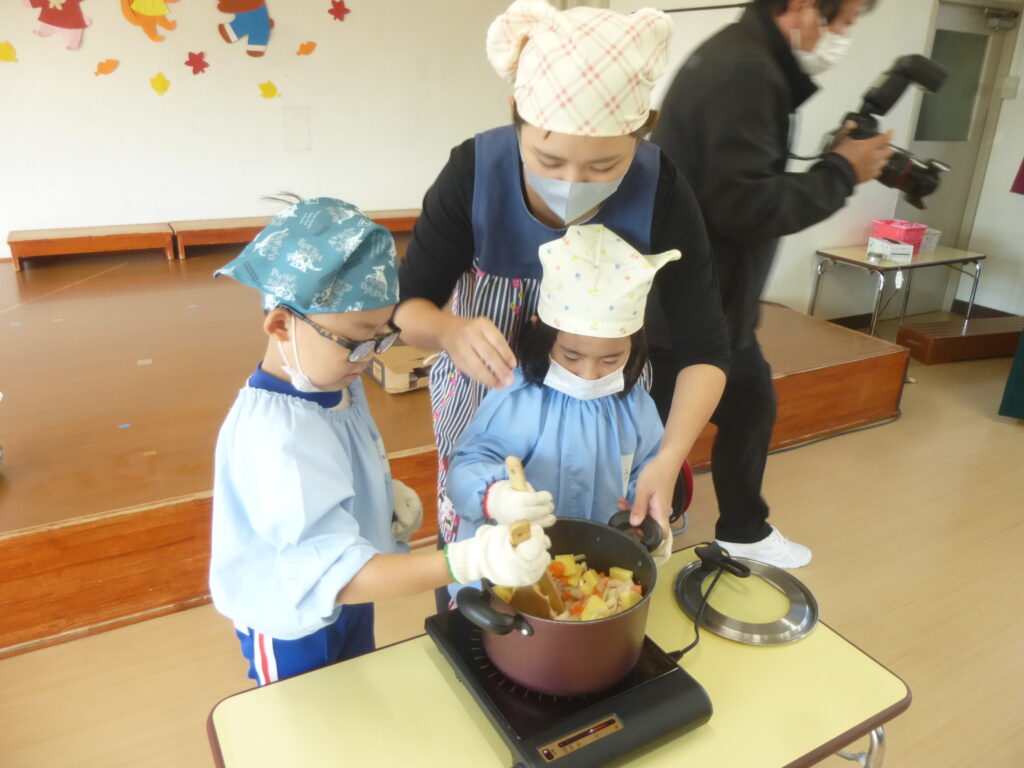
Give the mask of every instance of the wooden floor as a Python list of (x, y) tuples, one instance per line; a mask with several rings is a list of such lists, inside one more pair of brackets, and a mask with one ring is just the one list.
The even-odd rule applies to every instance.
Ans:
[[(765, 494), (773, 506), (773, 520), (787, 535), (814, 548), (814, 563), (797, 573), (816, 594), (825, 621), (903, 677), (914, 691), (911, 709), (887, 726), (889, 768), (1020, 768), (1024, 751), (1024, 581), (1020, 569), (1024, 530), (1024, 423), (995, 415), (1011, 360), (1000, 359), (927, 366), (912, 362), (900, 420), (885, 427), (844, 435), (769, 458)], [(206, 606), (0, 661), (0, 765), (11, 768), (79, 766), (170, 768), (211, 765), (204, 720), (216, 701), (249, 686), (229, 623)], [(424, 595), (380, 607), (379, 644), (421, 632), (422, 619), (433, 609), (430, 595)], [(693, 544), (712, 534), (714, 502), (708, 475), (698, 475), (690, 530), (677, 539), (677, 546)], [(422, 765), (460, 765), (451, 755), (428, 755)], [(834, 768), (853, 765), (834, 756), (823, 763)]]

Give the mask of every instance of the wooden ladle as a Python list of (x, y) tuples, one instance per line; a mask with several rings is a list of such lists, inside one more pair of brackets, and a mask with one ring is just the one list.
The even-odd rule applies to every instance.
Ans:
[[(539, 581), (529, 586), (516, 588), (513, 593), (511, 604), (516, 608), (524, 612), (543, 617), (552, 618), (563, 612), (565, 608), (560, 592), (549, 570), (545, 570)], [(518, 457), (510, 456), (504, 460), (513, 491), (527, 491), (528, 489), (522, 464)], [(509, 528), (510, 541), (513, 547), (530, 537), (530, 523), (526, 519), (514, 521)]]

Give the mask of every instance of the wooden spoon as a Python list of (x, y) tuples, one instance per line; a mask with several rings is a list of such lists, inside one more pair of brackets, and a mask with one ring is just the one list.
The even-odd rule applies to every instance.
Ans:
[[(520, 608), (516, 604), (517, 598), (523, 607), (519, 609), (533, 614), (552, 618), (566, 610), (559, 590), (549, 570), (545, 570), (539, 581), (528, 587), (517, 588), (513, 594), (513, 606)], [(517, 457), (509, 456), (505, 461), (512, 489), (516, 491), (528, 491), (524, 472), (521, 462)], [(511, 524), (509, 531), (510, 539), (513, 547), (530, 536), (530, 523), (525, 520), (517, 520)], [(540, 602), (525, 592), (530, 592), (543, 599), (546, 604), (546, 610), (541, 609)], [(526, 607), (528, 604), (533, 610)]]

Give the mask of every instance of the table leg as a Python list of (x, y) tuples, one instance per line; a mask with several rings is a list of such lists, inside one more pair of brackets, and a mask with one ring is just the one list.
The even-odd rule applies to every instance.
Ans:
[(885, 277), (883, 272), (873, 272), (877, 280), (878, 285), (871, 320), (869, 335), (874, 335), (879, 313), (880, 313), (881, 301), (885, 284)]
[(841, 757), (856, 762), (864, 768), (881, 768), (885, 754), (885, 741), (884, 726), (879, 726), (870, 733), (869, 737), (870, 741), (867, 751), (858, 753), (851, 753), (840, 751), (835, 754)]
[(816, 268), (816, 277), (814, 283), (807, 313), (809, 316), (813, 316), (822, 276), (834, 262), (828, 259), (820, 259)]
[(975, 269), (975, 274), (973, 278), (973, 283), (968, 305), (965, 316), (964, 325), (964, 331), (966, 331), (967, 323), (970, 317), (973, 306), (980, 277), (981, 267), (980, 261), (974, 261), (973, 265)]
[(899, 318), (899, 323), (902, 324), (904, 320), (905, 314), (908, 304), (914, 270), (908, 269), (906, 272), (906, 285)]

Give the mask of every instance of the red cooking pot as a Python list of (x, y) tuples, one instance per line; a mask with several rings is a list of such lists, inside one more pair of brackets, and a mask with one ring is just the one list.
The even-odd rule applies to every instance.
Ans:
[(626, 527), (626, 531), (591, 521), (572, 518), (561, 518), (545, 531), (551, 541), (551, 554), (585, 554), (588, 567), (606, 572), (615, 565), (633, 571), (633, 580), (642, 587), (643, 599), (625, 611), (606, 618), (586, 621), (565, 621), (539, 617), (518, 611), (492, 592), (490, 582), (483, 580), (483, 590), (466, 586), (456, 594), (457, 609), (469, 620), (483, 629), (483, 647), (491, 662), (509, 679), (531, 690), (552, 695), (583, 695), (602, 690), (618, 682), (632, 670), (638, 661), (643, 643), (650, 600), (656, 581), (656, 566), (650, 552), (661, 542), (661, 528), (649, 517), (640, 529), (628, 529), (628, 513), (619, 513), (611, 521)]

